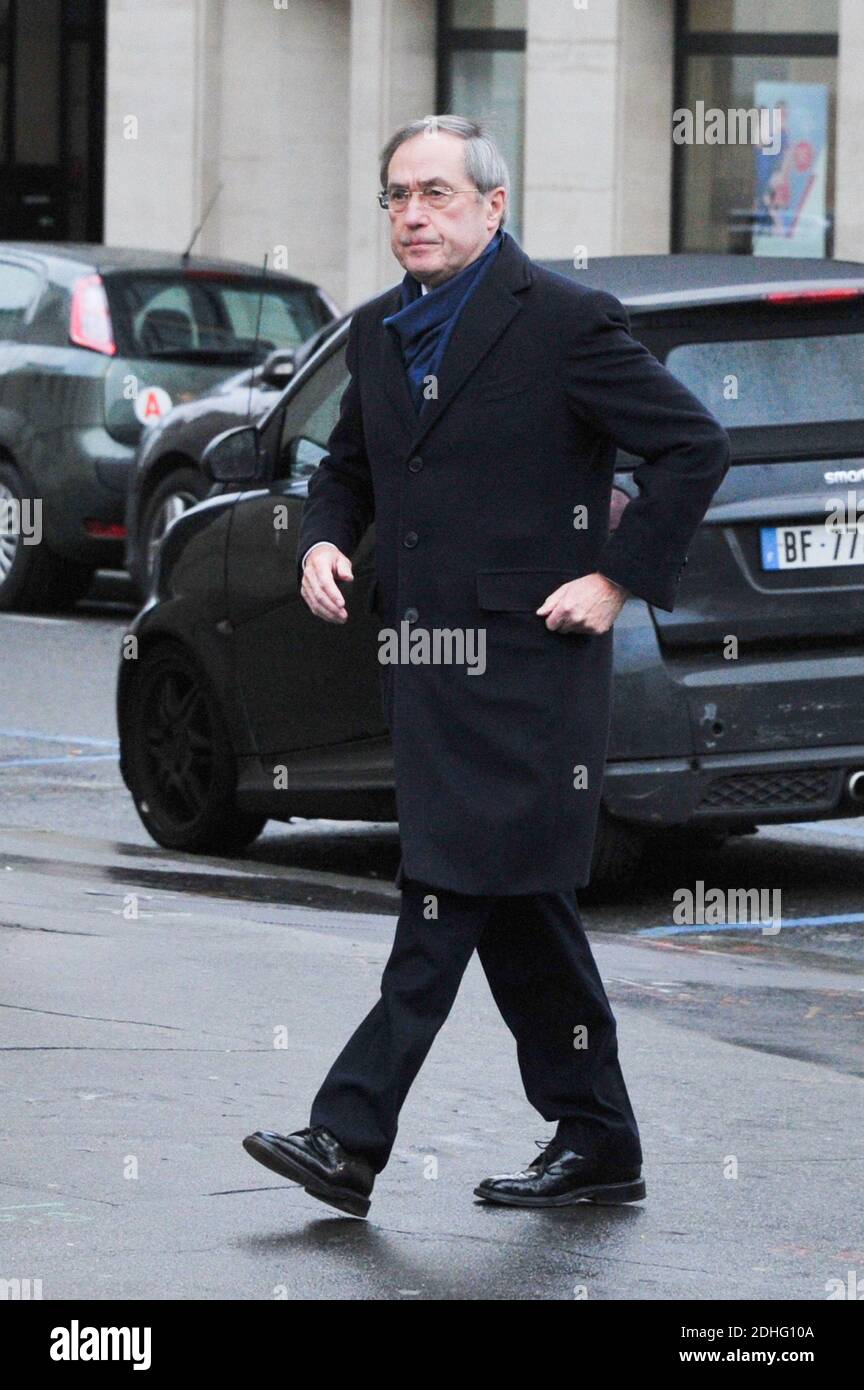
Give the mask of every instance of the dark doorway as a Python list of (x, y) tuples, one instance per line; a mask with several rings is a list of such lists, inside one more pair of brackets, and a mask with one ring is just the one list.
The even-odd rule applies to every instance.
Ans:
[(102, 241), (103, 220), (105, 71), (105, 0), (0, 0), (0, 238), (17, 240)]

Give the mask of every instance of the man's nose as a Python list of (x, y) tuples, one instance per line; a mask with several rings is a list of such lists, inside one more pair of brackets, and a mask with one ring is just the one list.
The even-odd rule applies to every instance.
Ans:
[(417, 190), (412, 190), (410, 196), (408, 205), (403, 214), (405, 222), (412, 226), (420, 225), (428, 221), (428, 209), (422, 201)]

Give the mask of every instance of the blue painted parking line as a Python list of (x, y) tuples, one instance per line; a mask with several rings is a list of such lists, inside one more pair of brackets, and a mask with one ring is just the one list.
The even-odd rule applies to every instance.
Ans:
[(0, 769), (24, 766), (37, 766), (67, 764), (77, 764), (96, 761), (109, 760), (116, 763), (118, 759), (118, 753), (109, 753), (111, 754), (69, 755), (64, 757), (48, 758), (24, 758), (4, 760), (0, 758)]
[(0, 738), (55, 744), (59, 743), (72, 748), (79, 747), (102, 748), (115, 750), (111, 752), (84, 754), (71, 753), (55, 757), (15, 757), (4, 759), (0, 758), (0, 769), (10, 768), (70, 764), (108, 760), (118, 762), (119, 744), (115, 740), (78, 736), (53, 735), (31, 730), (0, 728)]
[[(773, 920), (769, 918), (764, 921), (758, 920), (747, 922), (682, 925), (672, 924), (640, 929), (635, 934), (640, 936), (651, 937), (730, 931), (751, 931), (773, 924)], [(864, 913), (853, 913), (819, 917), (809, 917), (794, 919), (780, 919), (780, 925), (785, 928), (818, 927), (858, 923), (864, 923)]]
[(60, 743), (73, 746), (84, 746), (114, 748), (120, 747), (116, 740), (73, 736), (53, 735), (30, 730), (0, 728), (0, 738), (21, 739), (53, 743)]

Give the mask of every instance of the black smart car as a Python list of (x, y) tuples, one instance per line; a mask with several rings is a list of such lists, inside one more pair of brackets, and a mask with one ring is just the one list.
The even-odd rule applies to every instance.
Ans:
[[(645, 257), (596, 260), (588, 270), (557, 269), (616, 294), (629, 308), (633, 333), (713, 410), (730, 434), (734, 460), (692, 544), (672, 614), (631, 597), (616, 620), (614, 716), (591, 883), (600, 888), (633, 874), (646, 838), (674, 827), (701, 828), (717, 839), (764, 824), (864, 814), (864, 522), (854, 512), (856, 484), (864, 483), (864, 266), (848, 263), (705, 256)], [(379, 699), (373, 534), (370, 528), (356, 551), (347, 625), (315, 620), (298, 594), (294, 558), (306, 481), (323, 456), (347, 380), (344, 325), (315, 355), (256, 427), (231, 430), (212, 443), (204, 460), (224, 490), (181, 516), (163, 541), (153, 591), (131, 628), (117, 682), (122, 772), (145, 826), (160, 844), (187, 851), (224, 851), (250, 844), (269, 817), (395, 818), (391, 749)], [(620, 454), (613, 497), (621, 510), (633, 494), (633, 458)]]
[(126, 493), (136, 447), (143, 432), (179, 402), (196, 399), (241, 368), (249, 368), (275, 350), (293, 350), (338, 314), (335, 306), (318, 287), (286, 275), (267, 274), (243, 263), (89, 244), (0, 241), (0, 609), (52, 608), (69, 604), (86, 593), (96, 568), (123, 566)]

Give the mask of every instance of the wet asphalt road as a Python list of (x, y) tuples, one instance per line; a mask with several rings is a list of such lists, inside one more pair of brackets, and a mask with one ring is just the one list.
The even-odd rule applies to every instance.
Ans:
[[(113, 681), (124, 618), (133, 611), (122, 583), (105, 576), (94, 599), (62, 619), (0, 615), (0, 1079), (5, 1119), (0, 1150), (0, 1278), (43, 1278), (43, 1297), (495, 1299), (651, 1298), (826, 1299), (826, 1281), (864, 1274), (862, 1078), (864, 1074), (864, 820), (765, 829), (710, 855), (680, 847), (650, 858), (638, 893), (581, 908), (616, 1015), (624, 1070), (642, 1133), (648, 1201), (634, 1206), (533, 1213), (486, 1207), (471, 1195), (478, 1178), (525, 1164), (551, 1131), (523, 1097), (512, 1044), (476, 961), (406, 1104), (393, 1159), (377, 1182), (368, 1222), (349, 1221), (253, 1163), (239, 1143), (252, 1128), (298, 1129), (327, 1066), (376, 997), (398, 907), (396, 826), (303, 821), (271, 826), (242, 860), (183, 858), (156, 848), (140, 825), (117, 768)], [(672, 893), (701, 879), (709, 886), (781, 889), (783, 928), (775, 937), (753, 928), (674, 931)]]

